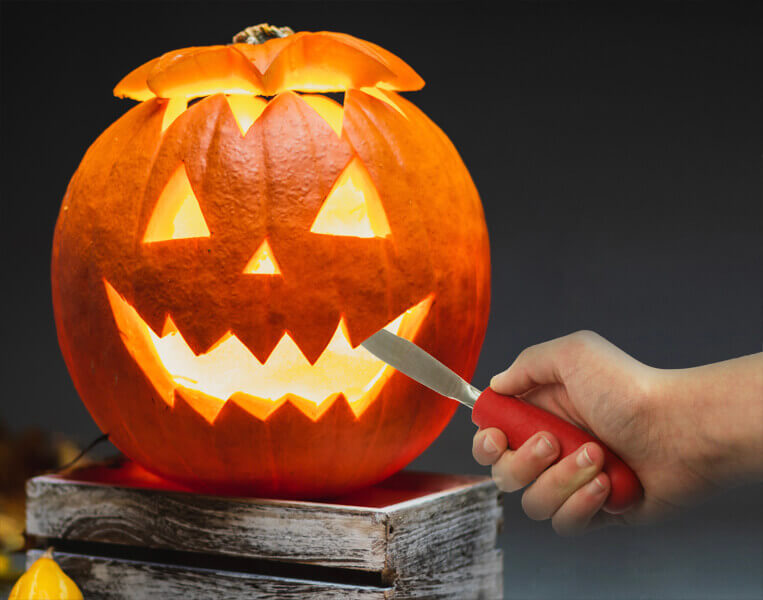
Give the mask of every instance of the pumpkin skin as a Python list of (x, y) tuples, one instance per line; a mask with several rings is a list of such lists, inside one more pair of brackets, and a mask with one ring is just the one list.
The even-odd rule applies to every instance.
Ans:
[[(336, 37), (352, 49), (369, 47), (392, 75), (339, 57), (330, 67), (343, 77), (338, 91), (333, 78), (321, 89), (345, 92), (340, 134), (301, 92), (303, 86), (310, 53), (294, 51), (305, 63), (278, 58), (290, 37), (247, 48), (249, 64), (226, 57), (241, 44), (177, 51), (138, 68), (118, 85), (115, 93), (143, 100), (107, 129), (87, 151), (65, 194), (54, 236), (52, 264), (53, 303), (60, 346), (74, 384), (95, 421), (123, 453), (160, 476), (201, 491), (299, 498), (329, 497), (378, 482), (405, 466), (431, 443), (451, 418), (457, 405), (398, 373), (389, 371), (365, 394), (348, 400), (341, 372), (334, 373), (335, 394), (314, 403), (285, 386), (280, 396), (260, 397), (250, 391), (221, 398), (173, 379), (166, 389), (153, 378), (122, 318), (136, 314), (158, 337), (169, 329), (178, 332), (194, 355), (209, 353), (231, 334), (264, 366), (287, 334), (311, 365), (317, 365), (340, 328), (353, 347), (415, 306), (425, 306), (408, 337), (467, 379), (473, 374), (486, 326), (489, 307), (489, 247), (480, 199), (467, 170), (447, 136), (411, 103), (390, 89), (420, 87), (418, 76), (398, 58), (366, 42), (340, 34), (317, 33), (293, 35), (293, 44), (325, 44)], [(377, 193), (389, 231), (365, 237), (316, 233), (310, 227), (351, 162), (361, 164)], [(268, 83), (252, 89), (277, 93), (243, 134), (229, 97), (210, 84), (192, 68), (184, 57), (225, 54), (218, 82), (240, 68)], [(169, 183), (183, 166), (209, 235), (147, 242), (147, 230)], [(253, 274), (245, 269), (265, 240), (279, 273)], [(175, 91), (204, 97), (167, 123)], [(262, 74), (264, 56), (281, 70), (269, 77)], [(175, 71), (155, 73), (162, 60)]]

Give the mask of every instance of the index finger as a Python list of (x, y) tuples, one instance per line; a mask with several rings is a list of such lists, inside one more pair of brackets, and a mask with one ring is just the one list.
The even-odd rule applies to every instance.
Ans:
[(526, 348), (506, 370), (494, 376), (490, 382), (490, 387), (496, 392), (506, 395), (518, 395), (523, 394), (541, 385), (564, 382), (560, 373), (560, 358), (562, 350), (569, 341), (569, 335)]

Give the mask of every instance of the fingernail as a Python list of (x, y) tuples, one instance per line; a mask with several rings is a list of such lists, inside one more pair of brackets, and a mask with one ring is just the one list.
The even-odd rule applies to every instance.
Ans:
[(499, 449), (498, 447), (491, 438), (490, 435), (486, 435), (483, 441), (483, 448), (487, 453), (492, 454), (496, 453)]
[(578, 467), (583, 468), (589, 467), (594, 464), (588, 452), (587, 448), (585, 448), (579, 452), (576, 458), (576, 463)]
[(605, 486), (601, 482), (597, 476), (590, 482), (586, 485), (586, 489), (589, 494), (593, 495), (597, 495), (605, 490)]
[(550, 456), (554, 452), (554, 448), (550, 441), (544, 436), (541, 436), (535, 446), (533, 450), (534, 454), (539, 458), (546, 458)]

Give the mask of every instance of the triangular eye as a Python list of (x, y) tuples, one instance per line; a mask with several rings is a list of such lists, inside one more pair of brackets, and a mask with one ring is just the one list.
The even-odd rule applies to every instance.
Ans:
[(281, 275), (280, 269), (273, 253), (267, 241), (268, 240), (264, 240), (247, 264), (243, 272), (245, 274), (272, 275)]
[(315, 233), (330, 235), (358, 237), (362, 238), (385, 237), (391, 233), (378, 193), (366, 169), (358, 157), (354, 157), (342, 173), (323, 204), (310, 230)]
[(191, 187), (184, 165), (181, 163), (166, 185), (159, 198), (150, 219), (143, 239), (144, 243), (156, 242), (189, 238), (209, 237), (210, 233), (195, 195)]

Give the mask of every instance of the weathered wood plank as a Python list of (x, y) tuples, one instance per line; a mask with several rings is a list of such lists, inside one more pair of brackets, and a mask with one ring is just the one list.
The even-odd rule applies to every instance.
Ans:
[[(31, 479), (27, 486), (27, 531), (32, 535), (59, 541), (60, 553), (78, 581), (97, 598), (172, 597), (237, 597), (272, 598), (382, 598), (492, 600), (502, 597), (502, 559), (495, 546), (501, 516), (500, 495), (489, 478), (403, 472), (378, 485), (329, 503), (213, 497), (173, 490), (143, 487), (117, 478), (109, 471), (110, 484), (96, 483), (102, 480), (54, 476)], [(137, 586), (137, 596), (122, 582)]]
[[(372, 506), (204, 496), (197, 494), (99, 484), (45, 476), (34, 478), (27, 483), (27, 532), (35, 536), (197, 552), (206, 552), (380, 572), (390, 578), (408, 566), (418, 570), (421, 562), (446, 568), (455, 566), (454, 559), (464, 562), (471, 556), (495, 547), (496, 525), (501, 513), (495, 502), (497, 491), (491, 482), (485, 478), (403, 473), (386, 486), (343, 499), (358, 504), (382, 498), (394, 502), (383, 506)], [(430, 489), (436, 489), (432, 494), (416, 495)]]
[(502, 515), (501, 497), (490, 480), (452, 492), (418, 499), (396, 506), (395, 511), (390, 514), (386, 569), (402, 577), (430, 572), (443, 572), (471, 565), (475, 558), (492, 551), (496, 546), (498, 530)]
[[(307, 598), (318, 600), (382, 600), (397, 598), (391, 588), (350, 585), (195, 568), (143, 562), (92, 557), (56, 552), (56, 560), (64, 570), (78, 585), (86, 598), (96, 598), (100, 600), (138, 600), (182, 598), (186, 600), (208, 600), (212, 598), (224, 598), (228, 600), (260, 599), (265, 600), (303, 600)], [(29, 551), (26, 560), (29, 564), (41, 556), (41, 551)]]
[(503, 596), (503, 559), (501, 550), (491, 550), (485, 554), (474, 556), (469, 564), (443, 572), (426, 572), (417, 574), (411, 573), (395, 581), (393, 599), (419, 600), (501, 600)]
[(385, 564), (386, 530), (387, 515), (378, 509), (328, 505), (316, 503), (209, 497), (196, 494), (103, 486), (62, 480), (50, 477), (36, 477), (27, 483), (27, 533), (37, 536), (202, 552), (218, 553), (381, 572)]

